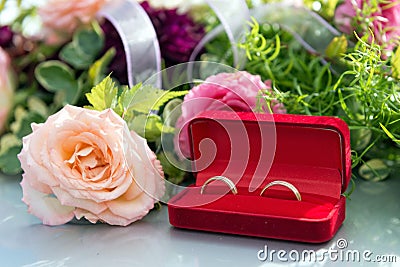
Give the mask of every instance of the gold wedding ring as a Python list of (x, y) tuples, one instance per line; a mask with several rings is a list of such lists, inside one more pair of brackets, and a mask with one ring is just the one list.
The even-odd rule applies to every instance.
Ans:
[(210, 178), (202, 185), (200, 193), (203, 194), (204, 191), (206, 187), (210, 182), (215, 181), (221, 181), (228, 185), (233, 194), (238, 194), (237, 189), (234, 183), (228, 178), (224, 176), (214, 176)]
[(264, 187), (260, 194), (261, 197), (265, 191), (270, 187), (276, 185), (281, 185), (286, 187), (290, 189), (295, 195), (298, 201), (301, 201), (302, 199), (300, 193), (296, 187), (292, 184), (288, 182), (279, 180), (276, 180), (271, 182)]

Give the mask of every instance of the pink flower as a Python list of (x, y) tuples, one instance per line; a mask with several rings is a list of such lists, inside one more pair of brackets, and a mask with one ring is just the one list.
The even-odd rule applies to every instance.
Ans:
[(57, 44), (71, 36), (74, 31), (81, 25), (89, 24), (95, 17), (96, 13), (103, 7), (107, 0), (49, 0), (45, 5), (39, 8), (38, 12), (45, 28), (46, 35), (45, 37), (47, 42), (51, 44)]
[[(240, 71), (235, 73), (221, 73), (207, 78), (204, 83), (195, 87), (186, 95), (182, 104), (182, 114), (176, 124), (176, 129), (180, 131), (175, 135), (175, 150), (180, 157), (190, 157), (189, 142), (187, 130), (188, 124), (196, 115), (203, 111), (210, 110), (230, 110), (238, 112), (243, 112), (252, 111), (256, 106), (256, 99), (260, 90), (271, 89), (270, 81), (262, 82), (259, 75), (253, 75), (244, 71)], [(274, 113), (286, 113), (282, 103), (274, 102), (272, 108)]]
[(367, 1), (357, 0), (345, 0), (343, 4), (338, 7), (335, 12), (335, 21), (339, 28), (342, 32), (350, 34), (354, 31), (361, 35), (366, 34), (367, 28), (361, 29), (363, 33), (356, 27), (361, 25), (355, 19), (357, 14), (360, 13), (363, 18), (371, 21), (370, 25), (364, 25), (372, 29), (375, 39), (388, 50), (392, 50), (396, 46), (395, 42), (399, 40), (400, 32), (400, 2), (396, 0), (382, 2), (378, 4), (377, 11), (367, 15), (363, 15), (363, 9), (367, 9), (371, 8), (371, 4)]
[(6, 52), (0, 47), (0, 133), (4, 131), (4, 127), (7, 120), (8, 114), (12, 106), (13, 102), (12, 103), (15, 84), (14, 85), (13, 72), (11, 66), (11, 62), (10, 58)]
[(49, 117), (44, 124), (32, 124), (33, 133), (23, 138), (23, 148), (19, 156), (24, 173), (21, 184), (23, 191), (23, 200), (29, 207), (29, 212), (40, 218), (46, 225), (57, 225), (66, 223), (75, 217), (79, 219), (83, 217), (93, 223), (100, 221), (115, 225), (127, 225), (142, 218), (154, 206), (154, 202), (164, 194), (165, 188), (161, 166), (155, 155), (148, 147), (146, 141), (134, 132), (130, 132), (124, 120), (111, 110), (106, 110), (101, 112), (72, 106), (66, 106), (59, 112)]

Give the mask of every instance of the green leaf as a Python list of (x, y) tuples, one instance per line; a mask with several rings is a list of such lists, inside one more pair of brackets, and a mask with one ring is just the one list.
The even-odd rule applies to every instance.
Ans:
[(157, 111), (166, 103), (171, 99), (186, 95), (189, 91), (167, 91), (147, 85), (140, 88), (133, 97), (131, 104), (130, 102), (130, 107), (137, 112), (147, 114), (152, 110)]
[(393, 56), (392, 57), (391, 65), (392, 67), (392, 74), (394, 78), (400, 79), (400, 50), (398, 47), (397, 49)]
[(127, 121), (131, 118), (133, 118), (132, 109), (130, 109), (130, 106), (137, 91), (141, 88), (142, 84), (140, 83), (131, 88), (127, 87), (128, 86), (124, 87), (122, 92), (118, 98), (118, 104), (114, 111)]
[(45, 118), (33, 111), (29, 112), (20, 107), (17, 107), (14, 113), (15, 115), (15, 120), (10, 126), (12, 133), (16, 135), (19, 139), (31, 133), (32, 132), (31, 125), (33, 123), (41, 123), (45, 121)]
[(132, 121), (129, 122), (129, 128), (134, 131), (141, 136), (145, 138), (150, 142), (152, 142), (158, 139), (161, 135), (163, 128), (163, 123), (161, 119), (162, 118), (157, 115), (153, 114), (148, 115), (142, 114), (135, 116)]
[(346, 37), (343, 35), (342, 35), (338, 37), (334, 37), (327, 47), (325, 51), (325, 55), (329, 58), (331, 58), (331, 59), (340, 57), (344, 54), (345, 54), (347, 50), (348, 44)]
[[(157, 159), (158, 158), (163, 168), (163, 170), (166, 175), (167, 180), (175, 184), (180, 184), (184, 179), (186, 173), (179, 168), (178, 168), (176, 164), (178, 161), (172, 152), (162, 152), (158, 154), (157, 155)], [(175, 162), (171, 162), (172, 159)]]
[(389, 167), (385, 164), (383, 160), (379, 159), (371, 159), (363, 164), (360, 168), (359, 171), (359, 175), (363, 178), (370, 181), (380, 181), (385, 179), (389, 176), (390, 172), (390, 171)]
[(3, 11), (4, 8), (7, 0), (1, 0), (0, 3), (0, 11)]
[(56, 102), (60, 104), (62, 106), (64, 106), (68, 104), (75, 105), (79, 98), (81, 90), (79, 89), (81, 88), (75, 88), (77, 89), (69, 90), (65, 90), (56, 92), (55, 101)]
[(363, 128), (355, 129), (351, 129), (350, 133), (351, 141), (351, 148), (356, 151), (360, 152), (367, 147), (370, 143), (372, 135), (372, 131), (365, 127)]
[(92, 64), (94, 59), (92, 55), (88, 55), (81, 52), (74, 44), (75, 43), (69, 43), (62, 48), (59, 55), (62, 60), (68, 63), (76, 69), (78, 69), (82, 70), (87, 68)]
[(90, 104), (92, 105), (93, 109), (101, 111), (110, 108), (114, 109), (117, 105), (118, 101), (118, 89), (113, 81), (110, 76), (105, 77), (101, 83), (92, 88), (91, 92), (86, 94), (86, 96)]
[(176, 98), (169, 101), (165, 106), (162, 115), (165, 125), (172, 127), (175, 127), (175, 125), (178, 119), (181, 115), (182, 114), (181, 105), (183, 101), (180, 99)]
[(22, 145), (22, 140), (17, 137), (13, 134), (7, 134), (2, 136), (0, 142), (0, 168), (4, 173), (11, 174), (17, 174), (21, 171), (20, 163), (16, 155), (21, 151)]
[(82, 54), (86, 54), (90, 57), (95, 58), (97, 54), (101, 51), (104, 45), (104, 37), (98, 32), (90, 29), (85, 29), (77, 32), (73, 37), (73, 42), (76, 48), (79, 49)]
[(44, 102), (39, 98), (35, 96), (31, 96), (33, 97), (29, 97), (27, 102), (29, 110), (36, 112), (39, 115), (44, 118), (46, 118), (49, 116), (49, 112), (46, 103)]
[(110, 48), (105, 54), (92, 65), (90, 66), (89, 71), (89, 79), (90, 83), (94, 86), (96, 84), (100, 83), (103, 78), (104, 80), (103, 76), (105, 72), (107, 67), (114, 57), (116, 53), (116, 52), (115, 48)]
[(343, 96), (342, 90), (340, 88), (338, 91), (339, 102), (341, 107), (345, 113), (349, 118), (354, 120), (354, 115), (351, 111), (347, 105)]
[(275, 35), (275, 43), (276, 41), (275, 46), (274, 52), (268, 59), (268, 61), (272, 61), (276, 59), (279, 55), (280, 51), (280, 47), (281, 47), (279, 35)]
[(72, 66), (76, 69), (82, 70), (88, 68), (94, 61), (102, 49), (104, 45), (104, 38), (101, 33), (92, 29), (84, 29), (76, 32), (73, 37), (73, 41), (64, 46), (61, 50), (59, 55), (62, 60), (66, 62)]
[(17, 174), (21, 172), (21, 167), (20, 162), (17, 156), (20, 152), (21, 151), (21, 147), (19, 146), (15, 146), (10, 148), (6, 151), (5, 152), (0, 154), (0, 170), (7, 174)]
[(396, 139), (396, 137), (381, 123), (379, 123), (379, 124), (388, 137), (394, 142), (398, 144), (400, 144), (400, 139)]
[(2, 154), (4, 153), (13, 147), (20, 146), (22, 146), (22, 141), (15, 135), (11, 133), (10, 133), (3, 135), (0, 140), (0, 154)]
[(35, 70), (35, 76), (39, 83), (47, 90), (51, 92), (55, 92), (63, 90), (65, 91), (70, 90), (77, 90), (78, 84), (74, 77), (73, 70), (65, 64), (60, 61), (51, 60), (42, 63), (37, 66)]

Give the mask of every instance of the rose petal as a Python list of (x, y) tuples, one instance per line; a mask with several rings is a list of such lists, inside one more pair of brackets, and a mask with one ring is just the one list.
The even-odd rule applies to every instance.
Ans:
[(260, 90), (265, 90), (270, 89), (270, 83), (262, 81), (260, 75), (253, 75), (244, 71), (240, 71), (235, 73), (222, 73), (208, 77), (205, 82), (191, 89), (189, 93), (185, 97), (181, 106), (182, 114), (176, 124), (177, 133), (174, 139), (175, 150), (180, 157), (190, 157), (190, 153), (187, 126), (190, 121), (198, 114), (203, 111), (210, 110), (231, 110), (239, 112), (242, 111), (250, 111), (256, 107), (256, 97)]
[(23, 200), (28, 206), (28, 211), (42, 220), (43, 224), (50, 225), (57, 225), (64, 224), (70, 221), (74, 216), (74, 207), (66, 206), (62, 205), (57, 199), (47, 194), (42, 193), (33, 189), (29, 184), (26, 179), (23, 179), (21, 183), (20, 183), (23, 190)]
[[(165, 188), (161, 166), (155, 155), (148, 146), (146, 140), (135, 133), (129, 131), (127, 124), (112, 109), (100, 112), (67, 105), (59, 112), (49, 117), (47, 121), (41, 125), (34, 126), (32, 134), (26, 137), (23, 148), (19, 156), (24, 172), (24, 182), (20, 184), (24, 188), (24, 200), (31, 208), (33, 199), (39, 198), (41, 202), (56, 208), (67, 207), (61, 219), (49, 208), (43, 212), (36, 211), (32, 212), (48, 224), (65, 223), (65, 217), (70, 220), (74, 215), (78, 218), (84, 217), (93, 222), (101, 220), (111, 224), (126, 225), (144, 216), (154, 206), (154, 202), (164, 194)], [(32, 192), (33, 188), (43, 192)]]
[(86, 210), (77, 208), (74, 212), (75, 216), (78, 220), (84, 217), (86, 219), (92, 223), (94, 224), (95, 223), (99, 220), (98, 216), (97, 216), (90, 212)]
[(90, 199), (78, 198), (75, 197), (70, 195), (69, 192), (58, 187), (57, 187), (52, 188), (52, 189), (54, 193), (59, 200), (63, 205), (66, 205), (88, 210), (95, 214), (98, 214), (104, 211), (108, 207), (103, 203), (98, 203)]
[(150, 197), (144, 193), (139, 195), (139, 196), (132, 200), (128, 201), (121, 198), (107, 203), (107, 205), (112, 213), (125, 218), (131, 220), (138, 217), (142, 218), (144, 216), (154, 207), (154, 198)]
[(138, 218), (130, 219), (125, 218), (117, 215), (113, 213), (109, 210), (105, 210), (103, 213), (99, 214), (99, 219), (104, 222), (109, 224), (112, 225), (126, 226), (137, 220), (142, 218), (144, 216), (139, 216)]

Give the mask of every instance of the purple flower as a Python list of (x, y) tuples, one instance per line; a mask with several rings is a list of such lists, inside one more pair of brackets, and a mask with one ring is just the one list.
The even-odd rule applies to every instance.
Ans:
[(116, 54), (114, 58), (111, 62), (109, 66), (109, 71), (113, 73), (113, 76), (115, 76), (121, 84), (128, 84), (127, 67), (125, 51), (123, 45), (122, 41), (120, 36), (112, 24), (107, 20), (105, 20), (101, 27), (104, 33), (105, 37), (105, 42), (104, 53), (113, 46), (116, 50)]
[(0, 29), (0, 47), (1, 47), (5, 48), (10, 46), (12, 42), (13, 36), (14, 35), (12, 31), (9, 26), (1, 26)]
[(178, 14), (177, 9), (153, 9), (148, 2), (144, 0), (141, 4), (151, 19), (156, 31), (161, 50), (162, 57), (165, 59), (167, 67), (168, 66), (188, 61), (191, 54), (198, 43), (203, 37), (205, 33), (203, 26), (195, 23), (188, 14)]

